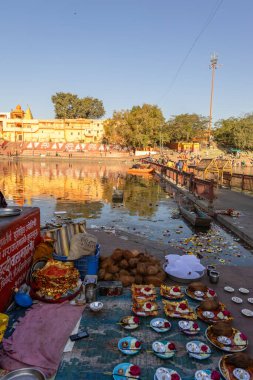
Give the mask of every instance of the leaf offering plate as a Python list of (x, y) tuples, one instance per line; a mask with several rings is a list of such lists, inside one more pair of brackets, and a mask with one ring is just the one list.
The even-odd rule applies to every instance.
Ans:
[(164, 309), (165, 315), (171, 317), (187, 319), (192, 320), (196, 320), (197, 316), (194, 310), (194, 309), (189, 307), (188, 301), (175, 302), (171, 302), (164, 300), (163, 299)]
[(155, 318), (150, 321), (150, 327), (156, 331), (157, 332), (161, 333), (169, 331), (171, 328), (171, 324), (167, 319), (161, 318)]
[(139, 300), (134, 303), (132, 309), (132, 310), (136, 315), (141, 316), (157, 316), (158, 314), (158, 306), (156, 302), (147, 300), (148, 301), (143, 300)]
[(245, 288), (240, 288), (238, 289), (240, 293), (241, 292), (243, 294), (248, 294), (249, 292), (249, 290)]
[(130, 363), (119, 363), (113, 370), (113, 379), (116, 380), (132, 380), (139, 379), (140, 377), (141, 372), (140, 367), (137, 366)]
[(216, 347), (224, 351), (235, 353), (236, 352), (240, 352), (245, 350), (248, 346), (248, 340), (246, 336), (240, 331), (234, 328), (232, 328), (232, 334), (230, 337), (222, 336), (215, 336), (212, 332), (212, 328), (210, 325), (205, 332), (206, 337), (210, 343), (211, 343)]
[(159, 341), (156, 341), (152, 343), (152, 349), (155, 355), (163, 359), (168, 359), (174, 356), (176, 352), (176, 347), (174, 343), (169, 341), (163, 340)]
[(201, 301), (205, 300), (210, 299), (216, 296), (216, 292), (212, 289), (211, 288), (207, 288), (206, 292), (197, 290), (195, 291), (191, 291), (188, 286), (188, 288), (185, 291), (186, 295), (195, 300)]
[(138, 317), (134, 316), (124, 316), (120, 321), (121, 326), (125, 329), (129, 330), (133, 330), (137, 328), (140, 324), (140, 319)]
[(203, 369), (195, 372), (195, 380), (219, 380), (221, 376), (219, 372), (214, 370), (204, 369)]
[(241, 304), (243, 301), (241, 298), (237, 297), (232, 297), (231, 299), (234, 303)]
[(186, 344), (186, 349), (189, 354), (189, 356), (197, 359), (201, 360), (209, 358), (211, 354), (211, 350), (209, 346), (204, 343), (200, 341), (194, 340), (196, 341), (191, 341)]
[(134, 355), (136, 354), (141, 350), (142, 346), (141, 342), (136, 338), (131, 336), (127, 336), (129, 337), (125, 337), (119, 340), (118, 345), (118, 349), (123, 353), (127, 355)]
[(233, 319), (230, 312), (226, 309), (225, 305), (220, 302), (219, 305), (218, 309), (210, 311), (204, 310), (203, 310), (198, 306), (196, 309), (197, 314), (198, 318), (204, 321), (205, 322), (210, 323), (212, 324), (220, 321), (227, 322), (234, 320)]
[(225, 286), (224, 289), (226, 291), (231, 293), (234, 292), (234, 288), (233, 288), (229, 286)]
[(160, 288), (160, 292), (161, 296), (162, 296), (169, 299), (179, 299), (184, 297), (183, 291), (181, 286), (167, 286), (162, 284)]
[(253, 378), (253, 366), (248, 367), (243, 369), (231, 364), (227, 363), (228, 358), (232, 355), (226, 355), (221, 358), (219, 362), (219, 369), (223, 377), (227, 380), (252, 380)]
[(241, 312), (244, 316), (251, 317), (253, 317), (253, 311), (252, 311), (248, 309), (242, 309)]
[(154, 300), (156, 299), (156, 290), (154, 286), (155, 285), (139, 285), (133, 284), (131, 288), (132, 294), (133, 299)]
[(154, 380), (181, 380), (181, 378), (179, 374), (174, 370), (168, 368), (160, 367), (156, 370), (154, 378)]
[(200, 332), (200, 328), (198, 324), (199, 323), (197, 323), (193, 321), (182, 321), (184, 320), (180, 321), (179, 320), (178, 324), (181, 331), (187, 335), (195, 335), (199, 333)]

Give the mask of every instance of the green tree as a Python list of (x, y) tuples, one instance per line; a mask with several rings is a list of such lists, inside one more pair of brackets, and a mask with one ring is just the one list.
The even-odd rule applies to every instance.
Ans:
[(155, 105), (144, 104), (143, 106), (135, 106), (130, 110), (114, 112), (113, 116), (105, 125), (105, 136), (110, 143), (115, 143), (136, 148), (144, 148), (150, 145), (153, 145), (159, 141), (159, 135), (161, 127), (165, 124), (165, 120), (161, 110)]
[(193, 138), (198, 136), (202, 133), (207, 129), (208, 122), (207, 118), (194, 113), (195, 114), (182, 114), (174, 116), (167, 122), (166, 130), (167, 136), (167, 140), (173, 142), (184, 141), (189, 142), (187, 141), (192, 141)]
[(78, 96), (74, 94), (69, 93), (59, 92), (52, 96), (51, 99), (54, 105), (55, 113), (55, 117), (58, 118), (73, 119), (78, 118), (97, 119), (103, 116), (105, 112), (102, 101), (92, 97), (78, 98)]
[(220, 144), (226, 147), (231, 147), (241, 149), (246, 149), (253, 150), (253, 114), (248, 114), (240, 118), (230, 117), (232, 118), (219, 120), (215, 125), (214, 136), (216, 141)]

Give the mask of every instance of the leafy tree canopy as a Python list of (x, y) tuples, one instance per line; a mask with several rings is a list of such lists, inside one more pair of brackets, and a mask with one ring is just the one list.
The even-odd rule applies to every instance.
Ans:
[(102, 101), (92, 97), (78, 98), (78, 96), (74, 94), (69, 93), (59, 92), (52, 96), (51, 99), (54, 105), (55, 113), (55, 118), (68, 119), (82, 118), (91, 119), (97, 119), (101, 117), (105, 114), (104, 106)]
[(195, 114), (182, 114), (174, 116), (168, 121), (165, 128), (167, 137), (167, 142), (190, 141), (195, 137), (199, 137), (200, 133), (207, 129), (208, 123), (208, 118), (199, 115), (194, 113)]
[(223, 119), (219, 121), (215, 124), (214, 136), (216, 141), (220, 144), (229, 147), (241, 149), (246, 149), (253, 150), (253, 114), (248, 114), (240, 118), (234, 118), (234, 117), (227, 119)]
[(131, 146), (135, 148), (144, 148), (150, 145), (153, 145), (159, 141), (159, 133), (165, 122), (165, 120), (161, 110), (155, 105), (144, 104), (143, 106), (135, 106), (130, 110), (125, 110), (117, 112), (114, 112), (112, 119), (108, 120), (104, 127), (105, 129), (105, 138), (111, 143), (120, 144), (126, 146)]

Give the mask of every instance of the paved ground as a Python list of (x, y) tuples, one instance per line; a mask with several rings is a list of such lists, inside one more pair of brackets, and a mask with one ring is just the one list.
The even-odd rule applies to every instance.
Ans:
[[(217, 189), (217, 198), (213, 204), (213, 212), (214, 216), (219, 223), (223, 225), (229, 229), (240, 238), (252, 247), (253, 247), (253, 196), (248, 194), (227, 189)], [(219, 210), (226, 210), (228, 209), (231, 208), (239, 212), (239, 217), (233, 217), (219, 214)], [(197, 200), (197, 202), (204, 208), (208, 209), (208, 205), (206, 201)]]
[[(253, 248), (253, 195), (245, 194), (247, 193), (221, 188), (216, 190), (216, 195), (217, 197), (213, 203), (213, 208), (211, 211), (209, 206), (208, 201), (197, 199), (194, 195), (189, 193), (188, 191), (181, 187), (178, 187), (167, 178), (167, 183), (169, 184), (180, 192), (186, 195), (204, 209), (210, 212), (219, 223), (232, 231), (236, 235), (245, 242)], [(239, 217), (233, 217), (225, 215), (222, 215), (217, 212), (220, 210), (226, 210), (228, 209), (231, 208), (239, 212)]]

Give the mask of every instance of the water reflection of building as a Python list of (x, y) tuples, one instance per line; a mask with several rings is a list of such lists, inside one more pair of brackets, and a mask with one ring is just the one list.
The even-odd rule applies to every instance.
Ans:
[(68, 142), (81, 142), (90, 143), (101, 142), (104, 133), (103, 120), (85, 119), (47, 119), (49, 120), (34, 119), (29, 107), (26, 111), (22, 110), (21, 105), (17, 105), (16, 108), (9, 113), (0, 113), (0, 138), (12, 142), (57, 142), (61, 143)]
[[(104, 197), (104, 190), (101, 178), (116, 174), (113, 170), (108, 173), (108, 169), (104, 166), (95, 165), (71, 164), (62, 162), (62, 164), (46, 162), (24, 162), (4, 161), (0, 163), (0, 172), (5, 173), (4, 177), (0, 177), (0, 187), (7, 198), (12, 199), (19, 205), (24, 204), (25, 200), (42, 196), (53, 196), (58, 199), (69, 199), (72, 201), (101, 201)], [(113, 183), (114, 178), (110, 179)]]

